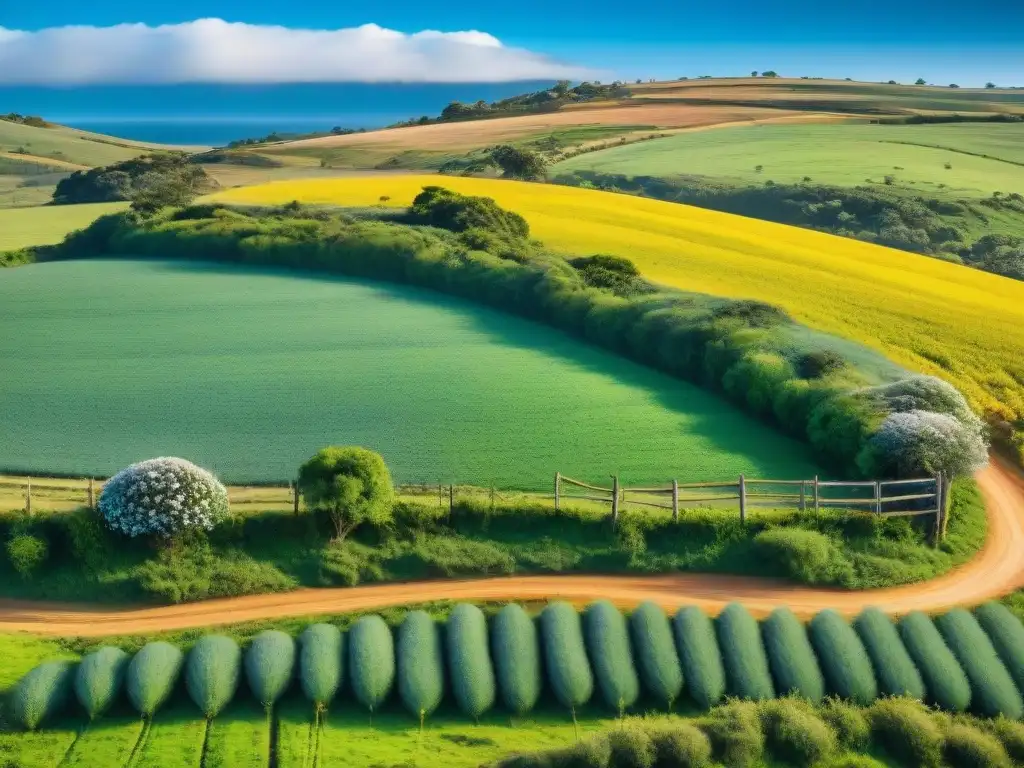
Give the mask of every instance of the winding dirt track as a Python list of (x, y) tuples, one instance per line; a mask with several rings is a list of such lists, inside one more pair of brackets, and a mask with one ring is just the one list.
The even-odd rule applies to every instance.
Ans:
[(23, 631), (56, 636), (96, 636), (157, 632), (273, 618), (314, 616), (436, 600), (542, 600), (556, 597), (580, 603), (603, 597), (627, 607), (651, 599), (670, 609), (693, 603), (715, 613), (731, 600), (741, 601), (759, 616), (780, 605), (789, 605), (797, 614), (805, 617), (830, 606), (850, 615), (871, 604), (894, 614), (916, 609), (933, 610), (956, 604), (969, 605), (1002, 595), (1024, 585), (1024, 479), (1019, 472), (998, 461), (978, 475), (989, 517), (989, 536), (981, 553), (967, 564), (933, 581), (897, 588), (856, 592), (802, 587), (776, 580), (705, 574), (685, 574), (654, 576), (527, 576), (453, 581), (449, 580), (330, 589), (305, 589), (287, 593), (215, 600), (170, 607), (114, 610), (106, 608), (0, 599), (0, 631)]

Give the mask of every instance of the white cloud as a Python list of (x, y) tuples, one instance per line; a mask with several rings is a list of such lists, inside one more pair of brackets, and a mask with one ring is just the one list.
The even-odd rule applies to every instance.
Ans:
[(442, 32), (430, 30), (406, 34), (371, 24), (340, 30), (311, 30), (227, 22), (220, 19), (202, 19), (191, 22), (153, 27), (142, 24), (124, 24), (110, 27), (66, 26), (27, 32), (0, 28), (0, 84), (51, 85), (108, 84), (121, 83), (148, 84), (213, 82), (229, 83), (346, 82), (492, 82), (536, 79), (585, 78), (593, 73), (527, 50), (507, 47), (490, 34), (477, 31)]

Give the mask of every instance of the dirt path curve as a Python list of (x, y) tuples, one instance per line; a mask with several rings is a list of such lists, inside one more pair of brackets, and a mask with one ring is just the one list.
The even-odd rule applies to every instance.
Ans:
[(944, 576), (928, 582), (897, 588), (856, 592), (802, 587), (776, 580), (707, 574), (681, 574), (654, 576), (531, 576), (376, 585), (352, 588), (304, 589), (288, 593), (213, 600), (171, 607), (113, 610), (106, 608), (0, 599), (0, 631), (23, 631), (56, 636), (96, 636), (143, 633), (217, 625), (263, 619), (310, 616), (378, 608), (434, 600), (543, 600), (558, 597), (579, 603), (602, 597), (627, 607), (651, 599), (670, 609), (693, 603), (715, 613), (730, 601), (738, 600), (759, 616), (780, 605), (789, 605), (798, 615), (807, 616), (829, 606), (850, 615), (871, 604), (894, 614), (916, 609), (933, 610), (956, 604), (974, 604), (1024, 586), (1024, 475), (999, 461), (979, 474), (978, 480), (986, 501), (990, 529), (985, 547), (974, 560)]

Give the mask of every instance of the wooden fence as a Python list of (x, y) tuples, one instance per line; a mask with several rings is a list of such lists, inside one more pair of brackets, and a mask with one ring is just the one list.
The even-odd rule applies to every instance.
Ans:
[(950, 501), (949, 481), (941, 474), (928, 478), (886, 481), (862, 481), (850, 482), (811, 480), (784, 480), (750, 479), (741, 474), (737, 481), (706, 483), (682, 483), (672, 480), (670, 485), (657, 487), (626, 487), (621, 485), (618, 476), (612, 476), (611, 487), (605, 487), (582, 482), (556, 473), (554, 484), (555, 509), (559, 509), (563, 500), (582, 499), (610, 504), (613, 522), (618, 520), (620, 510), (630, 504), (644, 507), (670, 510), (674, 520), (678, 520), (680, 505), (692, 504), (722, 506), (730, 502), (736, 502), (741, 523), (745, 523), (751, 510), (757, 508), (791, 508), (818, 513), (824, 508), (838, 508), (853, 512), (888, 517), (934, 515), (935, 542), (944, 538)]

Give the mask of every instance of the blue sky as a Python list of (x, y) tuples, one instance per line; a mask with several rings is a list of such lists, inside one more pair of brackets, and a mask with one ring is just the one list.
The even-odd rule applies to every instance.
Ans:
[(1024, 4), (1016, 0), (979, 0), (955, 4), (941, 0), (863, 0), (856, 2), (734, 0), (698, 4), (677, 0), (648, 0), (642, 3), (523, 0), (508, 3), (472, 2), (427, 3), (398, 0), (374, 4), (326, 2), (283, 3), (278, 0), (179, 0), (146, 4), (116, 0), (49, 0), (35, 3), (3, 3), (0, 9), (0, 28), (31, 31), (66, 25), (108, 26), (122, 23), (177, 24), (210, 17), (251, 24), (335, 30), (371, 23), (400, 32), (477, 30), (491, 34), (506, 45), (624, 78), (714, 74), (733, 75), (769, 67), (783, 74), (907, 80), (922, 76), (931, 82), (979, 85), (990, 79), (1001, 84), (1024, 85)]

